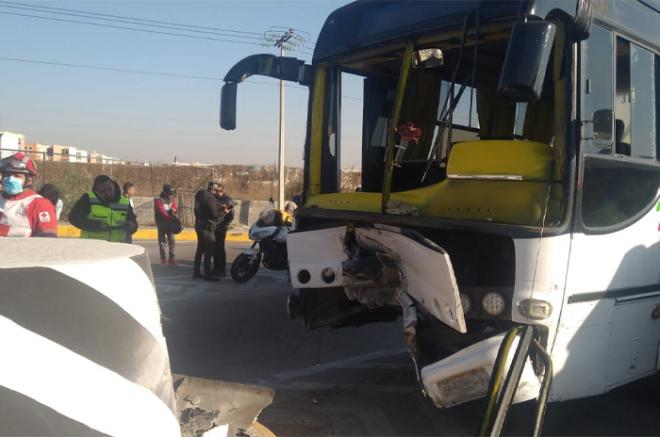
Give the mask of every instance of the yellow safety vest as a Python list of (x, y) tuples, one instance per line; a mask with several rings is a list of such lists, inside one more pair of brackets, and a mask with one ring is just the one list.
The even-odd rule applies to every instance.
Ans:
[(92, 231), (82, 230), (80, 236), (82, 238), (106, 240), (112, 242), (124, 242), (126, 238), (126, 231), (122, 229), (114, 229), (125, 224), (127, 218), (129, 207), (129, 199), (122, 195), (118, 202), (103, 203), (92, 190), (88, 194), (90, 201), (90, 211), (87, 216), (88, 219), (107, 223), (111, 228), (104, 231)]

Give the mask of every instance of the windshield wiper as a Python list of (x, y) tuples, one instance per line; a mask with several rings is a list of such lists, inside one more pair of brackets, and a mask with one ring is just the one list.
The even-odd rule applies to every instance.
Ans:
[[(435, 139), (427, 157), (427, 164), (421, 179), (421, 183), (425, 182), (433, 163), (438, 157), (438, 152), (443, 141), (445, 129), (449, 128), (447, 139), (448, 147), (450, 147), (452, 140), (452, 136), (453, 114), (459, 102), (466, 87), (465, 83), (461, 84), (457, 94), (454, 94), (456, 79), (462, 61), (468, 32), (469, 22), (469, 16), (465, 16), (458, 58), (450, 81), (446, 97), (436, 123), (439, 127)], [(479, 32), (479, 15), (477, 11), (475, 29), (476, 38), (473, 57), (473, 62), (471, 78), (471, 83), (469, 115), (470, 117), (469, 125), (471, 125), (472, 105), (473, 95), (476, 76), (476, 69), (478, 54)]]
[[(445, 106), (442, 108), (440, 117), (435, 123), (439, 128), (434, 142), (429, 152), (427, 159), (427, 164), (424, 172), (422, 176), (421, 182), (424, 182), (429, 172), (433, 162), (437, 158), (437, 154), (441, 144), (445, 129), (449, 126), (448, 142), (451, 143), (451, 119), (454, 111), (467, 85), (462, 84), (455, 96), (451, 98), (451, 102), (448, 108), (446, 106), (448, 100), (445, 101)], [(448, 98), (453, 94), (453, 89), (448, 92)]]

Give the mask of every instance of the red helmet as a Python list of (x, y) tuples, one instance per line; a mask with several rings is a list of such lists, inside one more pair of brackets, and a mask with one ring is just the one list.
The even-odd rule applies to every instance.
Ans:
[(37, 176), (37, 168), (36, 163), (23, 152), (18, 152), (18, 153), (0, 160), (0, 173), (8, 172), (13, 173), (19, 173), (34, 177)]

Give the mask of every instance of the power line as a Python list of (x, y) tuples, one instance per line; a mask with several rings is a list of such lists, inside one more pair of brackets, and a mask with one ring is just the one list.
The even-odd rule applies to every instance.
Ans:
[(48, 17), (26, 14), (15, 12), (6, 12), (0, 11), (0, 14), (7, 15), (12, 15), (47, 20), (80, 24), (117, 29), (149, 33), (188, 38), (201, 40), (205, 40), (227, 42), (241, 44), (246, 44), (250, 45), (261, 46), (261, 44), (255, 42), (224, 39), (182, 34), (178, 33), (160, 31), (127, 27), (107, 24), (96, 23), (62, 18)]
[(105, 67), (90, 65), (59, 62), (39, 60), (18, 58), (0, 57), (0, 61), (16, 62), (23, 63), (48, 65), (91, 70), (139, 74), (177, 78), (184, 78), (202, 80), (210, 80), (219, 82), (222, 79), (216, 77), (182, 74), (131, 69), (109, 67)]
[(125, 19), (115, 18), (97, 17), (92, 13), (77, 13), (53, 11), (49, 10), (50, 8), (27, 6), (6, 5), (4, 1), (0, 1), (0, 8), (10, 8), (22, 10), (26, 10), (30, 12), (37, 12), (50, 14), (84, 18), (88, 18), (94, 20), (100, 20), (128, 24), (132, 25), (147, 26), (158, 28), (174, 30), (184, 32), (212, 35), (239, 39), (243, 39), (259, 41), (261, 36), (234, 34), (231, 31), (221, 32), (205, 30), (197, 30), (194, 26), (174, 25), (168, 25), (144, 23), (131, 18)]
[[(218, 77), (184, 74), (161, 72), (134, 69), (107, 67), (85, 64), (80, 64), (41, 60), (9, 57), (0, 57), (0, 61), (55, 66), (88, 70), (116, 72), (123, 73), (147, 75), (174, 78), (178, 78), (200, 80), (220, 82), (223, 80)], [(243, 82), (244, 83), (279, 87), (280, 84), (250, 79)], [(286, 87), (297, 90), (303, 90), (308, 91), (308, 87), (293, 84)], [(362, 99), (357, 97), (342, 95), (342, 97), (351, 100), (362, 101)]]
[(49, 10), (76, 13), (81, 13), (98, 16), (99, 17), (104, 17), (129, 20), (137, 22), (158, 24), (175, 26), (219, 31), (250, 35), (261, 37), (262, 34), (258, 32), (254, 32), (208, 26), (194, 25), (174, 22), (149, 19), (126, 16), (107, 14), (95, 12), (63, 8), (22, 3), (7, 1), (0, 1), (0, 3), (10, 5), (19, 6), (23, 8), (28, 7), (35, 9)]
[[(120, 23), (138, 26), (146, 26), (183, 32), (218, 36), (233, 39), (229, 40), (218, 38), (195, 38), (228, 42), (238, 42), (237, 39), (251, 41), (262, 41), (266, 35), (262, 33), (217, 27), (197, 25), (127, 16), (100, 13), (96, 12), (23, 3), (4, 0), (0, 0), (0, 7), (16, 9), (35, 13), (44, 13), (54, 15), (59, 15)], [(59, 19), (54, 17), (14, 12), (0, 12), (6, 15), (14, 15), (53, 21), (68, 22), (79, 24), (113, 28), (125, 30), (138, 31), (193, 38), (193, 36), (184, 34), (167, 32), (160, 32), (147, 29), (111, 25), (87, 21)], [(296, 50), (302, 53), (312, 56), (313, 54), (308, 50), (314, 50), (314, 41), (311, 47), (305, 44), (303, 49)], [(291, 29), (306, 35), (305, 40), (309, 42), (309, 33), (299, 29)], [(277, 26), (277, 28), (287, 28), (284, 26)]]

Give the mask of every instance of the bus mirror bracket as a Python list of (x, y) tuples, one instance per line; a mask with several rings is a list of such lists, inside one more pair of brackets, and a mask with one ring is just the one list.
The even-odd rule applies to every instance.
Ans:
[(221, 91), (220, 120), (221, 129), (232, 130), (236, 129), (237, 95), (237, 88), (239, 83), (254, 75), (260, 75), (297, 83), (307, 86), (311, 85), (313, 74), (311, 65), (307, 65), (302, 61), (292, 57), (280, 57), (269, 54), (259, 54), (246, 57), (234, 65), (224, 77), (224, 84)]
[(556, 33), (556, 26), (552, 23), (545, 21), (516, 22), (513, 26), (499, 80), (497, 93), (502, 97), (515, 102), (532, 102), (540, 100), (545, 76)]

